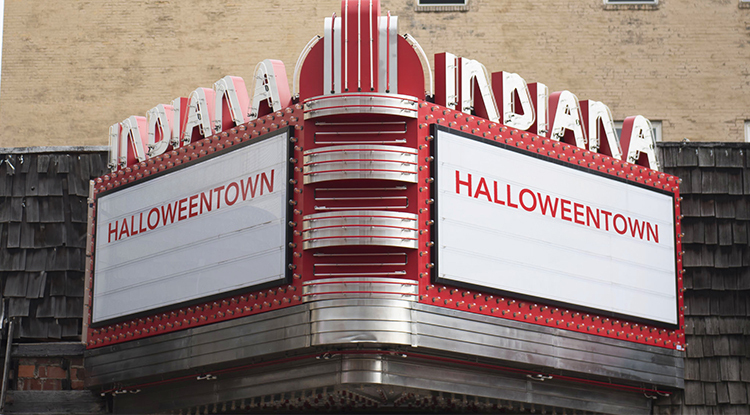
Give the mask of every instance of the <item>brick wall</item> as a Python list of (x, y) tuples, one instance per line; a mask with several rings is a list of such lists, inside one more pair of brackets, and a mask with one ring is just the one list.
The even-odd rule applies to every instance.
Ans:
[[(209, 0), (188, 3), (175, 0), (124, 0), (72, 3), (62, 0), (39, 2), (6, 0), (0, 107), (0, 147), (43, 145), (106, 145), (108, 126), (131, 115), (144, 115), (147, 110), (231, 74), (250, 80), (256, 63), (268, 58), (284, 60), (290, 80), (300, 50), (313, 35), (322, 34), (323, 18), (339, 11), (339, 0), (314, 0), (302, 2)], [(552, 91), (569, 89), (581, 98), (607, 102), (617, 120), (636, 113), (663, 122), (664, 140), (689, 140), (743, 141), (743, 121), (750, 118), (750, 8), (740, 8), (737, 0), (661, 0), (658, 7), (605, 7), (600, 0), (542, 0), (519, 2), (472, 0), (467, 12), (415, 12), (415, 0), (399, 1), (383, 0), (382, 9), (400, 17), (400, 33), (411, 33), (430, 56), (443, 50), (481, 61), (491, 71), (517, 72), (529, 82), (545, 82)]]
[(28, 357), (18, 359), (17, 373), (16, 390), (84, 390), (84, 376), (83, 357), (46, 358), (34, 357)]
[(36, 414), (46, 413), (51, 414), (86, 414), (95, 415), (110, 413), (107, 399), (100, 394), (84, 389), (83, 344), (76, 342), (45, 342), (41, 343), (17, 343), (13, 345), (7, 394), (3, 413)]

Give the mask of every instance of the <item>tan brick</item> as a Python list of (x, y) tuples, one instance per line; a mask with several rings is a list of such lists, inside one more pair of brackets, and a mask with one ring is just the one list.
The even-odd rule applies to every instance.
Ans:
[[(274, 2), (210, 0), (195, 2), (155, 2), (147, 0), (121, 0), (71, 3), (65, 0), (32, 1), (6, 0), (0, 105), (0, 147), (51, 145), (106, 145), (109, 126), (131, 115), (144, 115), (148, 109), (201, 87), (208, 87), (227, 74), (251, 80), (256, 63), (268, 58), (283, 60), (291, 84), (295, 62), (301, 49), (314, 35), (323, 34), (323, 19), (340, 10), (340, 0), (313, 0), (301, 2)], [(747, 39), (750, 25), (750, 9), (739, 9), (736, 1), (674, 0), (661, 2), (654, 11), (604, 6), (601, 0), (471, 1), (468, 12), (415, 12), (414, 1), (382, 0), (382, 11), (399, 17), (399, 33), (410, 33), (418, 40), (430, 59), (436, 53), (447, 51), (482, 62), (490, 72), (501, 71), (517, 72), (529, 82), (544, 82), (553, 91), (568, 89), (580, 98), (601, 101), (610, 106), (616, 120), (638, 114), (663, 122), (663, 138), (669, 140), (743, 141), (743, 122), (750, 118), (750, 46)]]
[(76, 390), (83, 390), (84, 388), (84, 381), (82, 380), (72, 380), (71, 383), (71, 389)]

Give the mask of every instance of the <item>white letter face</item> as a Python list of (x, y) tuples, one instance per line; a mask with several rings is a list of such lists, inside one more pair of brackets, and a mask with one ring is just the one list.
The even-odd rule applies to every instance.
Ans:
[(551, 123), (552, 125), (550, 138), (561, 142), (568, 132), (571, 130), (574, 138), (575, 145), (586, 150), (586, 137), (582, 125), (578, 98), (569, 91), (555, 92), (550, 96), (549, 105), (552, 118)]
[[(622, 153), (610, 109), (604, 103), (597, 101), (584, 101), (588, 107), (587, 118), (589, 145), (590, 151), (596, 152), (600, 152), (602, 141), (604, 139), (610, 152), (610, 156), (618, 160), (622, 158)], [(604, 132), (604, 137), (599, 136), (602, 129)]]
[(499, 115), (494, 96), (490, 87), (488, 74), (485, 66), (477, 61), (463, 58), (460, 58), (461, 75), (460, 94), (461, 111), (465, 113), (470, 114), (474, 111), (476, 99), (474, 95), (474, 86), (473, 79), (481, 94), (481, 99), (485, 114), (473, 112), (480, 116), (485, 116), (489, 120), (495, 122), (499, 122)]
[(291, 103), (291, 95), (289, 91), (285, 68), (282, 61), (266, 59), (257, 65), (255, 75), (256, 82), (251, 107), (248, 114), (248, 121), (259, 117), (261, 110), (261, 105), (265, 100), (270, 111), (277, 111), (290, 105)]
[(124, 168), (129, 165), (146, 160), (147, 136), (147, 121), (145, 117), (139, 116), (131, 116), (121, 123), (122, 127), (120, 138), (120, 149), (119, 153), (120, 159), (120, 166)]
[(171, 139), (173, 124), (173, 116), (174, 110), (171, 105), (160, 104), (147, 112), (148, 132), (148, 157), (151, 158), (162, 154), (168, 149)]
[[(240, 77), (226, 76), (214, 84), (215, 99), (214, 120), (214, 132), (218, 133), (226, 129), (243, 124), (245, 121), (244, 112), (249, 104), (249, 98), (244, 80)], [(225, 112), (225, 106), (228, 111)]]
[(119, 157), (120, 142), (121, 130), (122, 127), (120, 123), (116, 123), (109, 127), (109, 161), (108, 166), (110, 171), (114, 172), (118, 170), (120, 164)]
[[(502, 122), (506, 125), (510, 127), (522, 130), (527, 130), (532, 126), (535, 120), (535, 115), (531, 95), (525, 80), (517, 74), (507, 72), (493, 73), (493, 79), (500, 78), (500, 94), (501, 98), (500, 109), (502, 112)], [(493, 81), (493, 89), (498, 90), (498, 84)], [(516, 111), (516, 109), (519, 105), (523, 114)], [(516, 95), (519, 99), (516, 103)]]
[[(660, 170), (660, 166), (656, 155), (655, 146), (655, 140), (652, 133), (652, 126), (649, 120), (639, 115), (634, 117), (629, 117), (624, 120), (621, 141), (623, 152), (626, 156), (626, 161), (630, 163), (643, 165), (653, 170)], [(641, 155), (646, 155), (646, 160), (639, 162)]]
[(198, 88), (190, 94), (188, 112), (186, 125), (183, 132), (182, 141), (183, 146), (193, 142), (193, 132), (194, 128), (198, 127), (199, 135), (203, 137), (210, 137), (213, 133), (212, 124), (214, 116), (215, 102), (215, 94), (213, 89), (205, 88)]
[(456, 109), (458, 102), (457, 80), (458, 76), (457, 74), (458, 70), (458, 58), (453, 54), (446, 52), (444, 54), (444, 67), (439, 69), (445, 73), (445, 107), (451, 109)]
[(528, 84), (528, 88), (532, 97), (536, 117), (535, 121), (528, 130), (529, 131), (542, 137), (546, 137), (549, 131), (549, 111), (548, 107), (549, 95), (549, 89), (545, 84), (537, 82), (537, 83)]

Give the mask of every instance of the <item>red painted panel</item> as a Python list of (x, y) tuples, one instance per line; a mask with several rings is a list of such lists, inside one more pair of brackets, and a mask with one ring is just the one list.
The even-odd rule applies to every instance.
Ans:
[(319, 41), (310, 51), (305, 60), (300, 71), (299, 88), (299, 102), (303, 102), (307, 99), (311, 97), (319, 96), (324, 94), (324, 82), (323, 78), (324, 68), (324, 42)]
[(399, 36), (397, 41), (398, 53), (398, 73), (399, 77), (398, 84), (398, 94), (413, 96), (422, 99), (425, 95), (425, 75), (423, 66), (416, 51), (412, 47), (402, 36)]

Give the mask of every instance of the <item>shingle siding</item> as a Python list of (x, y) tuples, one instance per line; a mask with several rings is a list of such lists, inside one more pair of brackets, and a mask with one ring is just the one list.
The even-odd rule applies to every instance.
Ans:
[(683, 199), (681, 205), (685, 276), (684, 281), (687, 346), (685, 368), (686, 386), (681, 398), (661, 399), (654, 404), (654, 414), (749, 414), (748, 395), (750, 388), (750, 272), (750, 250), (748, 246), (748, 229), (750, 219), (750, 144), (691, 143), (661, 143), (659, 150), (665, 171), (683, 178), (680, 189)]
[(4, 152), (0, 149), (0, 209), (0, 293), (7, 302), (9, 316), (20, 319), (13, 336), (22, 341), (61, 339), (75, 340), (80, 338), (83, 312), (83, 291), (88, 184), (91, 179), (106, 174), (106, 153), (100, 151), (88, 152), (56, 153), (24, 152), (16, 150)]

